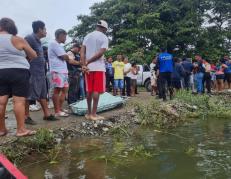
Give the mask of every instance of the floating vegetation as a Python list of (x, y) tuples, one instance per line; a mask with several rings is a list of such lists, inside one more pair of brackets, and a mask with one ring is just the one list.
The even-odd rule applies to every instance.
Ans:
[(128, 166), (127, 165), (135, 160), (143, 159), (147, 159), (152, 158), (155, 154), (151, 151), (147, 150), (143, 145), (139, 145), (130, 147), (124, 142), (119, 142), (115, 141), (112, 148), (107, 154), (98, 156), (93, 158), (93, 160), (98, 160), (105, 161), (106, 164), (111, 163), (114, 165), (124, 166)]

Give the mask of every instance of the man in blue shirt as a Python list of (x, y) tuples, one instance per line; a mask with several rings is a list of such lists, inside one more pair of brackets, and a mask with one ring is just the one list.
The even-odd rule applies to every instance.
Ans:
[(162, 100), (166, 101), (167, 100), (166, 93), (166, 83), (168, 88), (168, 89), (170, 93), (170, 99), (172, 99), (173, 95), (173, 90), (171, 84), (171, 75), (173, 71), (173, 56), (167, 52), (167, 51), (164, 47), (163, 49), (162, 47), (161, 52), (158, 57), (157, 63), (157, 67), (158, 71), (157, 73), (159, 76), (160, 84), (159, 93), (159, 97), (164, 99)]

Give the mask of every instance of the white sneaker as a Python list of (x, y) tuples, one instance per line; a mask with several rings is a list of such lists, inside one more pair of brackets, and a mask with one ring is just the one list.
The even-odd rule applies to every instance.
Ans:
[(66, 113), (61, 111), (61, 112), (55, 114), (55, 117), (68, 117), (70, 115)]
[(48, 109), (50, 109), (54, 108), (54, 105), (52, 101), (51, 100), (48, 104)]
[(31, 105), (30, 104), (29, 109), (31, 112), (35, 111), (39, 111), (41, 108), (39, 106), (35, 105)]

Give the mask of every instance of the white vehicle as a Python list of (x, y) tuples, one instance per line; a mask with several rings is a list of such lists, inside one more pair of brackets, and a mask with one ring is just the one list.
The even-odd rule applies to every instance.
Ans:
[(137, 85), (140, 86), (144, 86), (149, 93), (151, 90), (151, 73), (149, 65), (145, 64), (143, 65), (136, 65), (140, 68), (139, 69), (137, 80)]

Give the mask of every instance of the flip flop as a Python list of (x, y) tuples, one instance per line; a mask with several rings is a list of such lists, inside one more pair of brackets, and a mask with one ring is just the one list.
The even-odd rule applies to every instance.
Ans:
[(55, 117), (68, 117), (69, 115), (69, 114), (62, 111), (60, 112), (55, 114)]
[(60, 111), (67, 113), (69, 113), (69, 110), (67, 109), (63, 109)]
[(16, 134), (16, 137), (22, 137), (31, 136), (36, 134), (36, 131), (28, 130), (27, 131), (21, 134)]
[(3, 131), (5, 132), (0, 132), (0, 137), (6, 136), (8, 132), (9, 131)]

